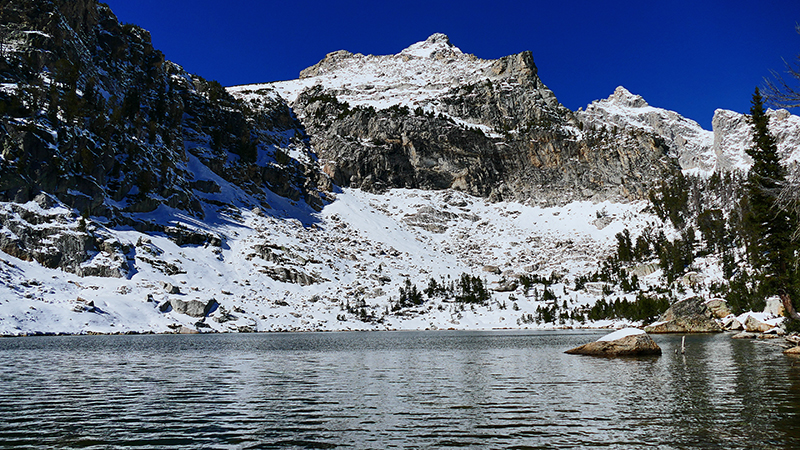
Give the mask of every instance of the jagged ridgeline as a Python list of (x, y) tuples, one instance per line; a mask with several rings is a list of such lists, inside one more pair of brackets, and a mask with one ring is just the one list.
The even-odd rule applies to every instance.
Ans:
[[(17, 0), (0, 2), (0, 140), (3, 148), (0, 163), (0, 200), (25, 202), (45, 192), (87, 216), (103, 216), (115, 223), (140, 224), (131, 213), (153, 211), (161, 205), (179, 209), (201, 219), (204, 215), (203, 200), (220, 189), (215, 176), (234, 183), (256, 199), (261, 198), (267, 188), (279, 195), (320, 208), (323, 202), (316, 185), (320, 179), (312, 165), (306, 134), (284, 102), (276, 96), (262, 96), (260, 102), (244, 105), (230, 96), (220, 84), (186, 72), (152, 47), (149, 33), (136, 25), (119, 23), (107, 5), (91, 0)], [(288, 158), (289, 148), (306, 158)]]
[(668, 150), (659, 138), (645, 132), (612, 134), (609, 130), (585, 128), (572, 111), (564, 107), (541, 81), (530, 51), (494, 60), (485, 60), (460, 52), (443, 34), (437, 34), (394, 55), (368, 56), (342, 51), (331, 53), (318, 64), (301, 72), (299, 80), (261, 85), (239, 86), (230, 90), (238, 98), (259, 99), (258, 89), (273, 88), (289, 101), (310, 134), (313, 147), (322, 160), (325, 172), (338, 184), (378, 193), (387, 188), (456, 189), (495, 200), (542, 201), (561, 202), (585, 198), (631, 200), (645, 197), (653, 183), (678, 169), (674, 161), (664, 157)]

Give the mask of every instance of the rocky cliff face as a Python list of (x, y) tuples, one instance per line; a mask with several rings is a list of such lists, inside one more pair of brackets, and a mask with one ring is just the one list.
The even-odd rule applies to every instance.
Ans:
[(584, 111), (578, 110), (577, 116), (587, 129), (605, 129), (615, 134), (626, 133), (632, 130), (639, 130), (659, 136), (669, 149), (669, 156), (676, 159), (683, 170), (696, 169), (702, 171), (712, 171), (715, 166), (715, 159), (711, 149), (713, 138), (712, 133), (701, 128), (699, 124), (674, 112), (650, 106), (641, 96), (632, 94), (621, 85), (606, 99), (593, 102)]
[[(219, 84), (185, 72), (152, 47), (149, 33), (134, 25), (121, 25), (106, 5), (90, 0), (24, 0), (4, 3), (0, 11), (0, 83), (0, 200), (24, 203), (45, 192), (83, 216), (103, 217), (107, 225), (123, 224), (152, 231), (162, 231), (162, 224), (135, 214), (155, 212), (159, 207), (172, 208), (202, 219), (213, 201), (266, 204), (269, 192), (320, 208), (323, 200), (317, 185), (327, 182), (314, 167), (304, 130), (286, 104), (276, 96), (261, 95), (259, 101), (244, 103), (234, 100)], [(43, 241), (21, 239), (3, 244), (6, 250), (16, 246), (20, 255), (30, 255)], [(231, 182), (246, 194), (233, 198), (220, 192), (220, 180)], [(90, 245), (78, 250), (84, 260), (94, 248)]]
[[(713, 144), (711, 149), (717, 161), (716, 166), (718, 170), (748, 170), (752, 165), (752, 158), (746, 153), (746, 149), (752, 146), (752, 125), (748, 123), (747, 116), (732, 111), (719, 109), (715, 112), (712, 123), (714, 134)], [(779, 155), (785, 166), (794, 166), (800, 159), (800, 117), (792, 115), (786, 110), (768, 110), (769, 128), (776, 140)]]
[[(744, 114), (722, 109), (716, 111), (712, 123), (713, 131), (704, 130), (697, 123), (674, 112), (650, 106), (641, 96), (632, 94), (623, 87), (618, 87), (613, 94), (606, 99), (594, 101), (585, 110), (576, 112), (577, 117), (587, 129), (603, 129), (615, 131), (616, 134), (637, 131), (646, 132), (660, 137), (669, 149), (669, 155), (676, 160), (684, 171), (703, 174), (736, 170), (747, 171), (752, 164), (752, 160), (745, 151), (752, 143), (752, 128)], [(792, 165), (800, 158), (800, 117), (794, 116), (785, 110), (769, 110), (770, 128), (777, 141), (780, 155), (785, 165)]]
[[(541, 82), (530, 51), (494, 60), (484, 60), (462, 52), (443, 35), (437, 34), (394, 55), (374, 56), (340, 51), (329, 54), (321, 62), (301, 72), (301, 79), (265, 85), (286, 98), (305, 126), (326, 173), (338, 184), (376, 192), (392, 187), (435, 189), (451, 188), (488, 198), (538, 202), (562, 202), (574, 199), (641, 198), (655, 179), (661, 179), (677, 167), (664, 157), (667, 149), (656, 137), (642, 131), (617, 138), (598, 131), (583, 132), (574, 114), (559, 103), (553, 93)], [(257, 85), (232, 88), (230, 92), (238, 98), (252, 98)]]

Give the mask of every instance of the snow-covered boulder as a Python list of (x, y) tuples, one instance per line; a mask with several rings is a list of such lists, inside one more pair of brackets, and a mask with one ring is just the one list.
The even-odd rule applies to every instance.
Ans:
[(625, 328), (612, 333), (597, 340), (569, 350), (565, 353), (599, 356), (627, 356), (650, 355), (661, 355), (661, 348), (643, 330), (632, 328)]
[(769, 314), (776, 317), (783, 317), (785, 314), (785, 308), (783, 302), (780, 297), (776, 296), (772, 296), (774, 297), (767, 298), (764, 313)]
[(776, 326), (762, 321), (751, 315), (749, 315), (744, 323), (745, 330), (749, 332), (758, 332), (763, 333), (769, 331)]
[(204, 317), (217, 308), (219, 304), (214, 298), (205, 302), (197, 300), (184, 301), (179, 299), (172, 298), (167, 302), (163, 303), (160, 307), (162, 312), (168, 312), (170, 307), (177, 313), (181, 314), (185, 314), (192, 317)]
[(740, 330), (744, 329), (742, 325), (736, 317), (736, 316), (731, 315), (723, 319), (722, 324), (723, 328), (730, 331)]

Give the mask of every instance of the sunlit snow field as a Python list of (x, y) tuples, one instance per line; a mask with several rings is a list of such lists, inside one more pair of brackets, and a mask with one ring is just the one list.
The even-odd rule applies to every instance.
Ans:
[[(598, 262), (615, 250), (615, 235), (626, 228), (637, 231), (657, 220), (642, 203), (576, 202), (556, 207), (491, 202), (455, 191), (392, 190), (381, 196), (345, 188), (319, 213), (285, 203), (285, 210), (233, 209), (216, 210), (204, 223), (161, 207), (159, 220), (200, 230), (222, 237), (222, 247), (184, 245), (180, 247), (164, 236), (148, 236), (133, 230), (100, 230), (136, 250), (128, 256), (135, 267), (129, 278), (80, 277), (0, 254), (0, 334), (13, 334), (37, 332), (87, 332), (168, 331), (177, 324), (193, 325), (198, 319), (173, 312), (161, 313), (157, 305), (173, 296), (185, 301), (215, 299), (230, 316), (224, 323), (214, 320), (220, 309), (205, 320), (209, 331), (235, 331), (245, 326), (258, 331), (295, 330), (396, 329), (477, 329), (572, 326), (578, 323), (543, 324), (519, 323), (523, 314), (530, 314), (545, 303), (534, 301), (533, 291), (494, 292), (490, 305), (461, 310), (452, 303), (435, 298), (401, 316), (385, 313), (407, 278), (422, 291), (430, 279), (451, 280), (465, 272), (483, 278), (488, 288), (498, 288), (498, 282), (521, 274), (560, 275), (564, 280), (549, 288), (570, 305), (592, 303), (603, 295), (598, 287), (573, 292), (573, 278), (598, 270)], [(313, 277), (315, 282), (307, 286), (274, 280), (272, 268), (289, 267)], [(384, 316), (382, 323), (364, 322), (351, 314), (344, 314), (342, 306), (362, 300), (376, 317)], [(169, 276), (149, 263), (154, 253), (181, 271)], [(268, 244), (278, 256), (278, 262), (265, 260), (253, 248)], [(180, 294), (167, 294), (161, 285), (167, 282), (179, 287)], [(93, 313), (80, 306), (90, 302), (97, 308)], [(588, 325), (607, 326), (612, 323), (602, 322)], [(39, 208), (33, 201), (24, 207)], [(706, 272), (715, 270), (713, 260)]]

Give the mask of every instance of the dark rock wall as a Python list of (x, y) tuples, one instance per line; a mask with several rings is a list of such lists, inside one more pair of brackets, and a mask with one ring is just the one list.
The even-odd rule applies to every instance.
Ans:
[(301, 117), (327, 173), (337, 184), (375, 191), (393, 187), (432, 189), (452, 188), (495, 200), (544, 201), (558, 203), (578, 199), (608, 199), (627, 200), (643, 198), (653, 184), (679, 168), (667, 155), (668, 148), (657, 138), (641, 132), (624, 134), (590, 130), (583, 131), (571, 112), (561, 105), (535, 74), (535, 70), (509, 69), (499, 62), (500, 74), (512, 73), (514, 78), (497, 77), (454, 89), (440, 100), (440, 108), (448, 115), (489, 129), (457, 123), (444, 115), (398, 107), (380, 110), (351, 106), (338, 100), (335, 94), (317, 86), (302, 93), (293, 106)]

